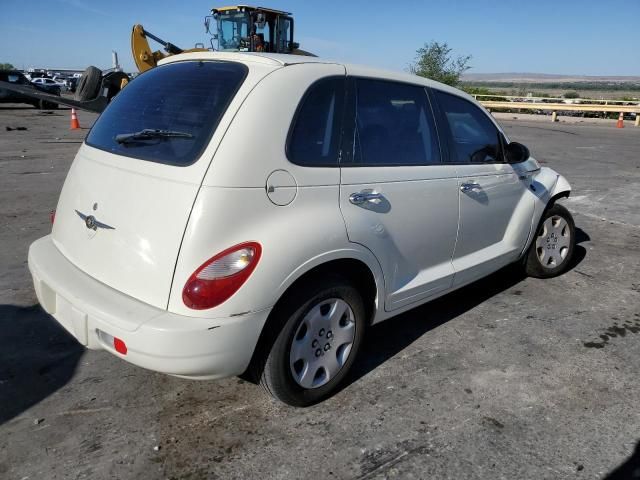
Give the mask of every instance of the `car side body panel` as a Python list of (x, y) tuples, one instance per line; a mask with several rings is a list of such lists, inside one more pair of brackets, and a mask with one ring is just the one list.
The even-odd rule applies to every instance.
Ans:
[(460, 191), (460, 225), (458, 239), (453, 259), (453, 265), (455, 272), (454, 287), (460, 286), (487, 275), (516, 260), (519, 256), (528, 237), (534, 208), (534, 198), (528, 191), (526, 183), (509, 164), (487, 164), (483, 165), (463, 165), (459, 167), (461, 188), (471, 182), (479, 187), (469, 191)]
[[(365, 167), (343, 168), (340, 192), (340, 206), (345, 222), (350, 241), (364, 245), (375, 254), (383, 268), (387, 290), (384, 300), (386, 310), (391, 311), (406, 305), (413, 304), (451, 287), (454, 274), (451, 258), (454, 248), (458, 231), (458, 191), (455, 165), (434, 165), (411, 167)], [(380, 203), (364, 203), (356, 206), (350, 202), (350, 195), (370, 191), (382, 196)]]

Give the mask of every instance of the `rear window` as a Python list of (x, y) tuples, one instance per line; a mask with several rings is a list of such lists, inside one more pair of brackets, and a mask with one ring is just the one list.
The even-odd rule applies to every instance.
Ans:
[(239, 63), (210, 61), (191, 61), (174, 63), (154, 68), (139, 76), (120, 92), (96, 121), (86, 140), (88, 145), (116, 154), (138, 159), (179, 166), (187, 166), (196, 161), (208, 143), (220, 120), (247, 74), (247, 67)]

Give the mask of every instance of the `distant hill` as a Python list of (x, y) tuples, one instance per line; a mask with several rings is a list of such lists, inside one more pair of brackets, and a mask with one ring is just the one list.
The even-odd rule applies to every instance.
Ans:
[(581, 82), (590, 83), (640, 83), (640, 76), (597, 76), (575, 75), (549, 74), (531, 73), (467, 73), (462, 76), (462, 81), (469, 82), (499, 82), (522, 83), (577, 83)]

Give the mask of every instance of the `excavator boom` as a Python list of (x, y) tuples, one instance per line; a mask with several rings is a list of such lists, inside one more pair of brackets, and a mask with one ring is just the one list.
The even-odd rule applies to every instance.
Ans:
[[(207, 51), (203, 48), (196, 48), (184, 50), (169, 42), (163, 40), (151, 33), (145, 30), (141, 24), (135, 24), (132, 30), (131, 39), (131, 48), (134, 61), (138, 69), (141, 73), (155, 67), (159, 61), (168, 56), (186, 52)], [(147, 39), (148, 37), (163, 46), (166, 53), (159, 50), (153, 52)]]

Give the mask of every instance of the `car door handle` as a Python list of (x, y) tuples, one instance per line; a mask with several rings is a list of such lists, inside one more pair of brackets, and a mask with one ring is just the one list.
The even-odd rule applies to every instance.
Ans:
[(478, 183), (474, 182), (470, 182), (468, 183), (462, 183), (460, 187), (460, 191), (464, 193), (469, 192), (482, 189), (481, 188), (481, 187)]
[(352, 204), (356, 205), (360, 205), (364, 204), (368, 202), (378, 204), (385, 198), (382, 194), (375, 192), (356, 192), (349, 195), (349, 200)]

